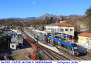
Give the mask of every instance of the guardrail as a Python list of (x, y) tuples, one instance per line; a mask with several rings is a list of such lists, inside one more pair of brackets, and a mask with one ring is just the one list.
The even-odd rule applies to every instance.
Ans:
[(23, 31), (23, 33), (26, 37), (27, 42), (34, 48), (34, 50), (33, 53), (32, 52), (31, 51), (27, 51), (32, 55), (32, 60), (35, 60), (35, 56), (36, 55), (32, 54), (38, 52), (37, 51), (37, 47), (36, 49), (35, 45), (32, 44), (29, 40), (29, 39), (25, 33)]

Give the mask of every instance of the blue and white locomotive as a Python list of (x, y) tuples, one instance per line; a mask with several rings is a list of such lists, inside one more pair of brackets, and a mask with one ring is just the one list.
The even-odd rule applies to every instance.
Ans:
[[(53, 38), (53, 46), (56, 46), (59, 50), (60, 48), (72, 54), (73, 55), (78, 55), (79, 53), (78, 54), (78, 49), (77, 44), (73, 43), (68, 43), (63, 41), (56, 38)], [(52, 37), (46, 36), (45, 35), (45, 40), (46, 42), (50, 42), (51, 38)]]

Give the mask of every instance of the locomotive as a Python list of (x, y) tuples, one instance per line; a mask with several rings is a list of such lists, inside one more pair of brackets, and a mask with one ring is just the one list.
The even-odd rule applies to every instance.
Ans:
[[(73, 43), (70, 43), (60, 40), (60, 38), (53, 38), (53, 46), (57, 47), (58, 49), (62, 49), (72, 54), (73, 55), (78, 55), (79, 53), (78, 54), (78, 49), (77, 44)], [(51, 41), (51, 37), (47, 36), (45, 36), (45, 40), (46, 42), (50, 42)]]

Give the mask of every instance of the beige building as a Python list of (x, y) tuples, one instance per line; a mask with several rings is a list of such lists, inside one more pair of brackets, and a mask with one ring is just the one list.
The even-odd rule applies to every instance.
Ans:
[(45, 26), (46, 31), (51, 32), (51, 29), (54, 29), (56, 31), (54, 32), (64, 33), (69, 35), (74, 36), (74, 26), (66, 23), (65, 21), (61, 21), (60, 23), (56, 23), (48, 25)]
[(89, 48), (87, 47), (91, 48), (91, 33), (82, 33), (78, 34), (78, 41), (79, 45), (81, 45), (87, 48)]

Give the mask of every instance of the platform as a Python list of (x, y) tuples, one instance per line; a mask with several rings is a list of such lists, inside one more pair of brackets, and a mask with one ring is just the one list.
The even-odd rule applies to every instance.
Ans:
[(38, 42), (39, 44), (53, 51), (54, 51), (59, 54), (63, 54), (55, 47), (49, 46), (44, 44), (40, 42)]

